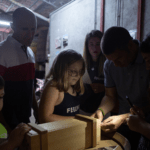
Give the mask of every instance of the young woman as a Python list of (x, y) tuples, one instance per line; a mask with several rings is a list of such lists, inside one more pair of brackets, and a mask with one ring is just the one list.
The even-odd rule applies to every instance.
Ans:
[[(9, 138), (2, 142), (1, 141), (1, 137), (0, 140), (0, 150), (14, 150), (21, 145), (22, 142), (24, 138), (25, 133), (29, 132), (29, 131), (31, 128), (27, 125), (23, 123), (20, 124), (10, 133)], [(2, 77), (0, 75), (0, 111), (1, 111), (3, 107), (3, 103), (4, 89), (4, 81)], [(0, 122), (0, 129), (1, 131), (3, 127), (4, 128), (2, 124)]]
[(83, 57), (84, 57), (86, 65), (86, 69), (85, 73), (83, 77), (83, 82), (85, 86), (85, 92), (83, 96), (81, 96), (81, 113), (87, 112), (87, 113), (91, 114), (95, 112), (100, 104), (102, 97), (103, 99), (104, 93), (104, 78), (103, 69), (103, 65), (106, 59), (104, 55), (102, 53), (100, 47), (101, 37), (102, 39), (103, 34), (101, 31), (97, 30), (92, 30), (91, 32), (86, 35), (84, 49)]
[(83, 59), (81, 55), (75, 51), (73, 50), (66, 50), (59, 53), (59, 54), (55, 59), (52, 65), (50, 72), (47, 77), (46, 80), (47, 82), (43, 92), (42, 95), (39, 107), (39, 119), (40, 123), (43, 123), (55, 121), (62, 120), (70, 118), (74, 118), (75, 114), (79, 114), (79, 110), (80, 102), (79, 93), (82, 94), (84, 93), (84, 88), (81, 77), (83, 76), (85, 69), (85, 64)]

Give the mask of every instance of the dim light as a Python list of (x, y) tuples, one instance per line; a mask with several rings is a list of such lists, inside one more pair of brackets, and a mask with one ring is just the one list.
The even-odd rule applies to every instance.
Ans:
[(3, 25), (10, 25), (10, 22), (0, 21), (0, 24)]

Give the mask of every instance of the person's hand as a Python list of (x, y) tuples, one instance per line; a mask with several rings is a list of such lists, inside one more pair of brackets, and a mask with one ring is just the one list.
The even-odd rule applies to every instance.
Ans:
[(112, 116), (108, 118), (101, 123), (101, 129), (105, 132), (113, 132), (117, 130), (121, 125), (122, 124), (124, 123), (124, 119), (120, 116), (122, 115), (117, 115), (119, 116)]
[(101, 122), (103, 119), (103, 115), (101, 110), (98, 110), (93, 114), (90, 116), (94, 118), (100, 119)]
[(104, 84), (97, 83), (93, 83), (89, 85), (91, 86), (91, 87), (95, 94), (96, 93), (104, 92), (105, 88), (104, 89)]
[(137, 106), (133, 105), (134, 107), (131, 108), (130, 111), (132, 115), (137, 115), (143, 118), (145, 118), (145, 115), (142, 109)]
[(137, 132), (139, 132), (142, 126), (145, 122), (143, 118), (137, 115), (130, 115), (129, 118), (126, 119), (127, 123), (127, 125), (128, 125), (130, 130)]
[(13, 147), (16, 148), (20, 146), (21, 145), (24, 138), (25, 133), (29, 132), (31, 129), (27, 124), (22, 123), (18, 125), (11, 133), (8, 139), (9, 144)]

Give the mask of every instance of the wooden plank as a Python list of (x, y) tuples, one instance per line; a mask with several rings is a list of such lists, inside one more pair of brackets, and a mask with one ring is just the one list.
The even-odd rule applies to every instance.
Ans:
[(40, 137), (40, 149), (43, 150), (48, 150), (48, 131), (40, 126), (36, 125), (38, 124), (28, 123), (29, 126), (34, 130), (39, 133)]
[(101, 132), (100, 134), (101, 129), (100, 124), (100, 120), (98, 119), (83, 115), (79, 114), (78, 113), (75, 117), (75, 119), (76, 119), (87, 122), (87, 126), (86, 131), (87, 129), (86, 133), (86, 137), (89, 136), (91, 137), (90, 140), (91, 141), (87, 141), (86, 146), (86, 148), (89, 147), (89, 143), (91, 143), (90, 147), (94, 147), (99, 144), (101, 135), (100, 136)]
[(83, 150), (85, 149), (85, 129), (87, 125), (87, 123), (86, 122), (75, 119), (67, 119), (65, 120), (48, 123), (40, 124), (38, 125), (48, 131), (48, 150), (60, 150), (58, 149), (65, 150), (80, 150), (78, 149)]
[(40, 137), (41, 143), (41, 147), (42, 149), (40, 150), (48, 150), (48, 131), (47, 133), (41, 134)]
[(33, 131), (32, 129), (31, 131), (28, 132), (30, 133), (26, 133), (25, 138), (20, 148), (18, 149), (21, 150), (41, 150), (40, 145), (40, 135), (38, 133)]
[(101, 138), (101, 121), (98, 119), (96, 119), (96, 139), (97, 137), (96, 142), (97, 146), (100, 142)]
[(43, 128), (40, 126), (36, 124), (32, 123), (28, 123), (29, 126), (34, 130), (40, 134), (44, 134), (48, 132), (48, 131)]
[(73, 127), (79, 125), (85, 126), (86, 127), (87, 126), (85, 122), (79, 120), (73, 119), (68, 119), (64, 120), (52, 122), (40, 124), (37, 125), (39, 126), (48, 131), (48, 132), (52, 132), (58, 130), (60, 130), (66, 128)]
[(49, 138), (48, 147), (49, 147), (48, 150), (80, 150), (78, 149), (83, 150), (85, 149), (85, 128), (83, 127), (77, 126), (77, 127), (62, 129), (63, 130), (56, 131), (49, 133), (49, 135), (48, 140)]

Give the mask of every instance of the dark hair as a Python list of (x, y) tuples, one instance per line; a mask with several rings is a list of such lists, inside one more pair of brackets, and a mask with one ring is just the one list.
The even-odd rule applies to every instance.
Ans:
[(32, 17), (35, 17), (36, 22), (37, 21), (35, 16), (33, 12), (30, 10), (24, 7), (19, 7), (21, 8), (17, 8), (13, 13), (12, 19), (14, 27), (15, 26), (16, 26), (18, 22), (19, 21), (21, 20), (19, 19), (23, 17), (20, 17), (24, 14), (29, 15)]
[(146, 53), (150, 53), (150, 33), (148, 34), (147, 35), (145, 39), (144, 39), (140, 45), (140, 48), (141, 52)]
[(5, 84), (4, 80), (2, 76), (0, 76), (0, 89), (3, 89), (5, 85)]
[[(98, 37), (101, 41), (103, 34), (101, 31), (97, 30), (92, 30), (91, 32), (86, 35), (84, 47), (83, 57), (85, 60), (87, 69), (90, 69), (91, 67), (92, 58), (89, 52), (88, 43), (90, 38), (94, 37)], [(101, 53), (103, 52), (101, 52), (98, 58), (98, 63), (99, 61), (98, 68), (99, 69), (98, 72), (99, 73), (98, 76), (99, 76), (103, 74), (103, 65), (106, 59), (104, 55)]]
[(126, 28), (120, 27), (115, 26), (110, 28), (104, 33), (104, 35), (101, 41), (101, 46), (102, 52), (106, 55), (112, 54), (116, 49), (125, 50), (127, 47), (129, 41), (133, 39), (130, 35), (128, 31), (129, 30), (124, 29)]
[[(83, 66), (82, 71), (82, 77), (85, 71), (85, 63), (83, 58), (82, 55), (73, 50), (68, 49), (70, 50), (65, 50), (59, 53), (57, 57), (54, 60), (51, 68), (49, 73), (46, 78), (45, 83), (49, 80), (52, 81), (52, 85), (56, 87), (60, 92), (62, 91), (67, 92), (67, 91), (69, 87), (67, 80), (68, 76), (68, 69), (70, 65), (78, 61), (82, 61)], [(84, 88), (82, 80), (82, 78), (81, 77), (74, 87), (74, 90), (78, 92), (80, 91), (82, 95), (84, 92)]]

